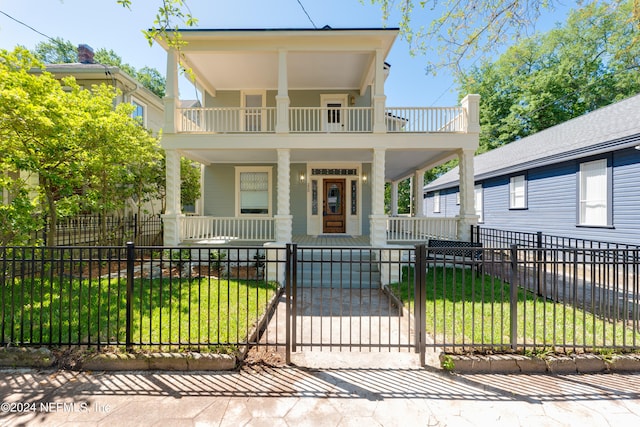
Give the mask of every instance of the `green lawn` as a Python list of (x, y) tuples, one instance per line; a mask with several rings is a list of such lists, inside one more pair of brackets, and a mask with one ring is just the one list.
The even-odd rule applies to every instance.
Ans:
[[(132, 298), (133, 313), (132, 339), (135, 344), (178, 344), (182, 347), (191, 347), (198, 344), (214, 347), (245, 342), (249, 332), (266, 310), (269, 302), (276, 292), (277, 285), (263, 281), (218, 279), (213, 276), (195, 279), (135, 279)], [(83, 344), (99, 342), (107, 344), (125, 343), (126, 322), (126, 279), (44, 279), (33, 277), (23, 282), (15, 280), (0, 287), (0, 330), (5, 342)]]
[[(459, 268), (431, 267), (427, 273), (426, 282), (426, 323), (427, 333), (433, 336), (437, 342), (452, 347), (456, 345), (458, 350), (501, 349), (510, 349), (511, 313), (509, 284), (487, 275), (478, 276), (472, 271)], [(640, 346), (640, 335), (622, 322), (612, 322), (564, 303), (557, 303), (537, 296), (520, 288), (517, 294), (517, 342), (519, 350), (534, 351), (598, 351), (606, 347), (627, 348)], [(404, 267), (402, 283), (391, 284), (392, 291), (413, 310), (414, 296), (413, 286), (414, 270)]]

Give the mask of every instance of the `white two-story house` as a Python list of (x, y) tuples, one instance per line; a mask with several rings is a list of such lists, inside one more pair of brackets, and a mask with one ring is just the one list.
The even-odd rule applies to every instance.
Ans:
[[(395, 29), (325, 29), (185, 30), (180, 33), (186, 44), (177, 51), (158, 41), (167, 51), (167, 90), (162, 144), (167, 156), (167, 204), (165, 217), (165, 245), (174, 245), (192, 241), (291, 242), (302, 236), (349, 236), (367, 240), (373, 246), (424, 239), (431, 235), (467, 240), (470, 226), (476, 219), (474, 208), (473, 155), (478, 145), (479, 123), (479, 96), (469, 94), (458, 107), (391, 107), (386, 104), (385, 80), (391, 68), (385, 61), (399, 32)], [(409, 177), (421, 184), (426, 170), (457, 156), (460, 160), (462, 178), (460, 213), (455, 219), (426, 218), (422, 211), (422, 185), (414, 185), (417, 208), (414, 217), (399, 217), (386, 214), (398, 211), (393, 205), (385, 210), (385, 182), (395, 184)], [(203, 186), (201, 210), (197, 215), (183, 216), (180, 205), (180, 156), (203, 164)], [(180, 67), (190, 69), (196, 85), (203, 93), (200, 108), (181, 108), (178, 87)], [(410, 82), (406, 82), (406, 90), (413, 90)]]

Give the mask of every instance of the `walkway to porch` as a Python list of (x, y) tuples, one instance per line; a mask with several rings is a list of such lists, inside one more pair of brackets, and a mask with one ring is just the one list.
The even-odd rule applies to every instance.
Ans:
[(335, 247), (366, 247), (370, 246), (370, 241), (369, 236), (353, 236), (338, 234), (328, 235), (323, 235), (314, 236), (306, 235), (293, 235), (293, 242), (301, 246)]

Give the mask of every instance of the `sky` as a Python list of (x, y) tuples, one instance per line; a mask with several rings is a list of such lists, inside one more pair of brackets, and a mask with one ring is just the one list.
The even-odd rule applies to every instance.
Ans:
[[(164, 76), (166, 69), (166, 53), (158, 45), (150, 46), (141, 31), (152, 27), (159, 0), (133, 0), (131, 10), (125, 9), (113, 0), (0, 0), (0, 48), (11, 50), (18, 44), (30, 49), (50, 37), (60, 37), (75, 44), (87, 44), (96, 50), (100, 48), (112, 49), (126, 62), (138, 69), (147, 66), (158, 69)], [(398, 26), (398, 16), (394, 13), (387, 22), (383, 22), (380, 6), (368, 0), (264, 0), (187, 0), (191, 12), (199, 20), (197, 28), (310, 28), (328, 25), (334, 28), (393, 27)], [(444, 69), (435, 76), (425, 73), (426, 57), (419, 55), (411, 56), (406, 40), (398, 38), (387, 60), (393, 67), (385, 85), (388, 107), (427, 106), (452, 106), (458, 104), (458, 95), (452, 74)], [(542, 16), (537, 25), (536, 30), (544, 31), (565, 20), (568, 5), (575, 4), (571, 1)], [(186, 81), (181, 81), (181, 98), (189, 100), (191, 93)], [(418, 16), (428, 19), (425, 11)], [(425, 23), (415, 18), (416, 25)]]

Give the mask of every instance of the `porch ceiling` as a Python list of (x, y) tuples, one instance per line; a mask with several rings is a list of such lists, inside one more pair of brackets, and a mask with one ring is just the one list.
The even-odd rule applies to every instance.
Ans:
[[(218, 90), (260, 90), (277, 89), (280, 52), (286, 53), (288, 90), (337, 89), (362, 89), (373, 81), (376, 50), (381, 49), (385, 59), (397, 35), (397, 28), (357, 29), (337, 29), (325, 28), (320, 30), (298, 29), (227, 30), (214, 29), (208, 30), (181, 30), (182, 38), (187, 44), (181, 48), (182, 62), (193, 71), (197, 82), (212, 93)], [(167, 50), (166, 41), (158, 39), (159, 43)]]
[[(433, 150), (387, 150), (385, 157), (385, 181), (392, 181), (400, 180), (409, 177), (417, 170), (433, 167), (455, 156), (455, 151)], [(218, 163), (236, 163), (240, 164), (253, 163), (260, 164), (277, 163), (277, 151), (272, 149), (266, 150), (232, 150), (218, 149), (216, 150), (181, 150), (183, 155), (187, 157), (205, 164)], [(371, 149), (322, 150), (318, 149), (291, 149), (290, 163), (308, 163), (308, 162), (333, 164), (354, 163), (371, 163), (373, 159), (373, 153)]]
[[(278, 86), (278, 52), (251, 52), (247, 53), (211, 52), (186, 53), (187, 62), (196, 73), (201, 84), (214, 90), (275, 90)], [(372, 61), (372, 53), (308, 52), (297, 52), (288, 54), (288, 85), (290, 90), (351, 89), (358, 89), (365, 79)]]

